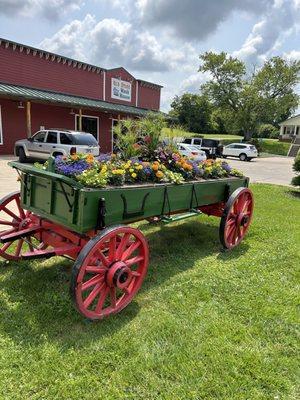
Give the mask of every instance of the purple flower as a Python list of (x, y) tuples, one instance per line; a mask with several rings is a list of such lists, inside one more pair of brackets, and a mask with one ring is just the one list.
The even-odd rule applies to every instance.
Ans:
[(66, 162), (61, 158), (57, 157), (55, 161), (55, 169), (57, 173), (68, 176), (70, 177), (75, 176), (80, 174), (91, 167), (92, 166), (85, 161), (86, 160), (82, 160), (71, 162)]
[(111, 160), (111, 153), (104, 153), (100, 154), (98, 158), (97, 158), (99, 162), (107, 162)]
[(224, 161), (223, 161), (221, 165), (224, 170), (228, 173), (230, 173), (232, 169), (228, 163)]

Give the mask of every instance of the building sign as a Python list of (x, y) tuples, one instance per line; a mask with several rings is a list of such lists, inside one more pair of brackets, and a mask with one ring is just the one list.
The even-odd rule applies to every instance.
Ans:
[(112, 78), (112, 86), (111, 97), (115, 99), (123, 100), (127, 101), (131, 101), (131, 83), (116, 78)]

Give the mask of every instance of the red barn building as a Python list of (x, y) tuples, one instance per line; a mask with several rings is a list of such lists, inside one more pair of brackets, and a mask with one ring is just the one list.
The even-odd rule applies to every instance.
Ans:
[(160, 107), (160, 98), (161, 86), (156, 84), (137, 79), (123, 68), (106, 69), (35, 48), (0, 38), (0, 154), (13, 154), (15, 140), (24, 138), (41, 129), (54, 128), (61, 128), (91, 132), (98, 140), (101, 147), (101, 152), (110, 152), (112, 148), (112, 127), (120, 119), (142, 117), (150, 111), (158, 111)]

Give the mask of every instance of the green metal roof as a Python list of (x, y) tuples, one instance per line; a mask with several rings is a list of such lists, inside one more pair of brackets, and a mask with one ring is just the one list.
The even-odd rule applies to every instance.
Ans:
[(124, 113), (139, 116), (144, 116), (152, 110), (130, 106), (97, 100), (54, 92), (30, 88), (3, 83), (0, 82), (0, 96), (2, 95), (7, 97), (16, 99), (21, 101), (26, 100), (54, 103), (62, 105), (84, 108), (91, 108), (109, 112)]

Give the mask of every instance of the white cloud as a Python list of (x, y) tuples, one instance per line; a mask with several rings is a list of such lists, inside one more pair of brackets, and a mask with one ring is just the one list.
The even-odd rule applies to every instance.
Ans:
[(182, 64), (188, 59), (191, 49), (189, 45), (184, 45), (174, 48), (161, 45), (156, 37), (145, 30), (137, 31), (130, 22), (122, 22), (116, 19), (104, 19), (97, 22), (95, 18), (88, 14), (82, 21), (75, 20), (66, 25), (53, 36), (42, 41), (40, 45), (46, 50), (78, 58), (106, 67), (113, 67), (121, 65), (127, 68), (137, 71), (170, 71), (175, 69)]
[(261, 63), (268, 57), (272, 55), (275, 51), (279, 49), (283, 42), (296, 28), (299, 23), (300, 13), (300, 9), (295, 1), (299, 0), (275, 0), (272, 7), (263, 17), (260, 21), (253, 26), (252, 31), (244, 43), (240, 50), (234, 52), (233, 55), (237, 57), (245, 60), (249, 63)]
[(293, 51), (283, 53), (283, 57), (288, 60), (291, 61), (297, 61), (299, 60), (300, 62), (300, 51), (295, 50), (291, 50)]
[(37, 15), (40, 15), (48, 19), (53, 20), (58, 19), (62, 15), (73, 11), (79, 9), (82, 4), (83, 4), (83, 0), (0, 0), (0, 14), (11, 17), (20, 16), (29, 17), (33, 17)]
[(140, 19), (141, 23), (151, 28), (158, 25), (162, 29), (168, 29), (178, 37), (192, 40), (197, 39), (203, 39), (216, 30), (219, 24), (227, 18), (235, 10), (245, 11), (257, 14), (264, 12), (272, 5), (274, 0), (208, 0), (137, 0), (135, 2), (140, 15)]

